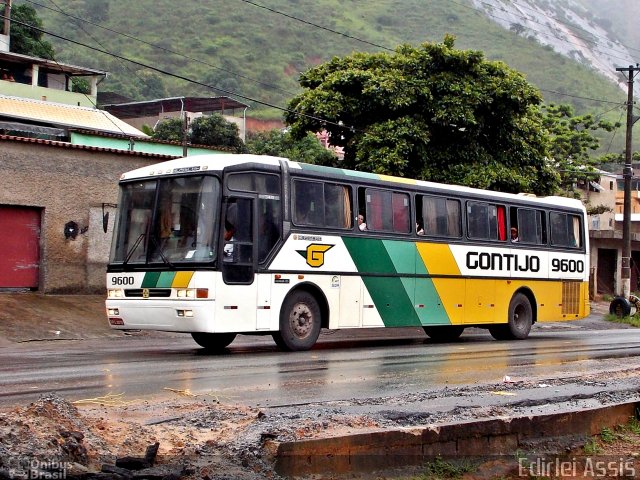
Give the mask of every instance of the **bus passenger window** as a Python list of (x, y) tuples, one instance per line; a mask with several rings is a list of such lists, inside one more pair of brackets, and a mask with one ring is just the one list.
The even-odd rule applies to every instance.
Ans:
[[(522, 243), (538, 245), (546, 243), (546, 239), (544, 239), (544, 228), (543, 230), (544, 217), (542, 211), (538, 210), (512, 207), (511, 227), (517, 229), (518, 239), (518, 243)], [(513, 212), (517, 209), (517, 213)]]
[(504, 206), (478, 202), (470, 202), (467, 202), (467, 225), (469, 238), (484, 240), (493, 240), (506, 241), (506, 218)]
[(581, 233), (581, 225), (580, 216), (556, 212), (550, 212), (551, 245), (565, 247), (582, 247)]
[(292, 192), (293, 200), (293, 220), (296, 225), (310, 225), (322, 227), (345, 229), (353, 228), (352, 210), (351, 187), (339, 184), (294, 180)]
[(423, 229), (423, 235), (446, 237), (452, 237), (456, 238), (461, 236), (461, 213), (460, 202), (456, 200), (430, 196), (416, 196), (416, 203), (421, 214), (417, 222)]
[(409, 195), (402, 193), (367, 188), (365, 195), (366, 208), (367, 230), (385, 231), (389, 232), (408, 233), (411, 231), (410, 220)]

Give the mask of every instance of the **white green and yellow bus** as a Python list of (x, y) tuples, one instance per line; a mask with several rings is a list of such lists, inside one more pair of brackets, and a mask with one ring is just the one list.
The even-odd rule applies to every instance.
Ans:
[(277, 345), (286, 350), (307, 350), (315, 344), (322, 329), (421, 327), (434, 341), (456, 340), (467, 326), (486, 328), (495, 339), (525, 339), (534, 323), (579, 319), (589, 314), (588, 287), (589, 263), (586, 212), (580, 201), (559, 197), (535, 198), (306, 164), (269, 156), (220, 154), (187, 157), (123, 173), (107, 277), (107, 314), (113, 329), (188, 332), (201, 347), (213, 350), (226, 348), (238, 334), (272, 335)]

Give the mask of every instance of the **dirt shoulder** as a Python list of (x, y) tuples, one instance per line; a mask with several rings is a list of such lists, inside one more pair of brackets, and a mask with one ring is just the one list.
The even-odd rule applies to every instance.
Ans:
[[(0, 346), (15, 342), (58, 340), (77, 340), (89, 338), (114, 337), (121, 337), (124, 333), (110, 329), (108, 324), (105, 309), (105, 295), (44, 295), (32, 292), (18, 293), (8, 293), (0, 292)], [(535, 324), (534, 329), (570, 329), (575, 328), (596, 330), (626, 328), (628, 326), (605, 321), (604, 317), (608, 312), (608, 303), (595, 301), (592, 305), (592, 313), (588, 318), (573, 322), (559, 322)]]
[(44, 340), (76, 340), (86, 338), (96, 338), (106, 336), (121, 336), (122, 334), (111, 330), (107, 321), (104, 303), (105, 299), (104, 295), (45, 295), (29, 292), (23, 293), (0, 293), (0, 344), (10, 342), (20, 342)]

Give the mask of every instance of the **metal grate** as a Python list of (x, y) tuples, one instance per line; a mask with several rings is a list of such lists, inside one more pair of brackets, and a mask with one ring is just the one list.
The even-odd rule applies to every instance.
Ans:
[(578, 315), (580, 311), (580, 292), (581, 282), (562, 282), (562, 315), (573, 314)]
[(167, 298), (171, 296), (171, 289), (159, 289), (146, 289), (148, 292), (148, 297), (144, 295), (144, 289), (125, 289), (125, 297), (136, 298)]

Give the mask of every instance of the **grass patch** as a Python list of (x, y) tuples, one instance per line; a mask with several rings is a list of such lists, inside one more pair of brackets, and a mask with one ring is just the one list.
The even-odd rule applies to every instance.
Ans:
[(623, 324), (627, 324), (636, 327), (640, 327), (640, 316), (637, 315), (625, 317), (618, 317), (613, 314), (608, 314), (605, 316), (605, 320), (615, 323)]
[(420, 476), (415, 478), (415, 480), (434, 480), (457, 479), (461, 478), (464, 474), (472, 472), (476, 470), (478, 466), (468, 461), (447, 461), (437, 456), (432, 462), (426, 464), (424, 473)]

